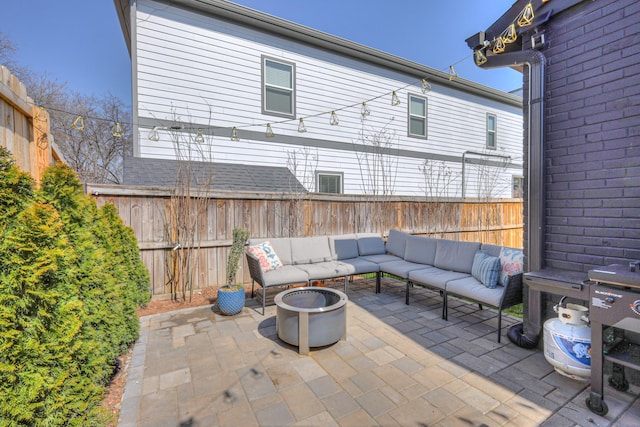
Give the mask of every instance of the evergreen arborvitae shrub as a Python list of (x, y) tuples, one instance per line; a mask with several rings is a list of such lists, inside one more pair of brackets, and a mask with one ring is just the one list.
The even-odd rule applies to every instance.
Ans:
[(22, 172), (15, 166), (15, 162), (10, 153), (4, 147), (0, 147), (0, 234), (6, 229), (9, 221), (14, 220), (19, 212), (23, 210), (25, 204), (29, 203), (33, 200), (34, 184), (33, 179), (26, 173)]

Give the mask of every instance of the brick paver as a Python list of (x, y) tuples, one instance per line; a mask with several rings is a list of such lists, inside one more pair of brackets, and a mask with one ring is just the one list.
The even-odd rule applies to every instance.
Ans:
[(440, 319), (442, 299), (438, 294), (425, 289), (413, 289), (410, 307), (404, 304), (404, 284), (385, 278), (381, 294), (375, 294), (373, 281), (360, 280), (349, 284), (347, 339), (326, 347), (313, 349), (308, 356), (299, 355), (296, 348), (280, 341), (275, 330), (275, 307), (268, 307), (266, 315), (262, 317), (255, 301), (249, 301), (242, 313), (232, 317), (221, 316), (210, 307), (193, 308), (141, 318), (141, 335), (134, 349), (120, 415), (119, 426), (360, 426), (364, 425), (509, 426), (545, 425), (624, 426), (640, 425), (640, 399), (634, 385), (628, 393), (617, 392), (607, 387), (604, 395), (610, 410), (606, 417), (595, 416), (584, 405), (589, 390), (588, 383), (569, 379), (556, 373), (540, 351), (517, 348), (506, 339), (505, 332), (517, 320), (504, 316), (502, 344), (496, 342), (496, 312), (454, 299), (450, 300), (449, 321)]

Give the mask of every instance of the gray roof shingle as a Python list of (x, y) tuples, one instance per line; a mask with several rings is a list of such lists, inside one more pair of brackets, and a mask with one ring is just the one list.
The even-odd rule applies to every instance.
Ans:
[(211, 162), (189, 162), (166, 159), (159, 159), (135, 157), (126, 157), (124, 164), (124, 185), (133, 185), (163, 187), (175, 187), (180, 173), (186, 175), (191, 171), (192, 188), (205, 187), (210, 179), (210, 190), (218, 190), (272, 192), (305, 192), (307, 191), (287, 167), (277, 167)]

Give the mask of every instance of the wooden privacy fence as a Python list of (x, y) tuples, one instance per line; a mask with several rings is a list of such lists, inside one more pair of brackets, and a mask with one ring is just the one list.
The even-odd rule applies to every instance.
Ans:
[(0, 145), (12, 153), (16, 161), (16, 165), (23, 171), (30, 173), (38, 183), (44, 170), (56, 161), (62, 161), (61, 156), (53, 143), (53, 139), (50, 135), (50, 125), (47, 111), (33, 105), (33, 102), (27, 95), (25, 86), (4, 66), (0, 66)]
[[(376, 232), (385, 235), (393, 228), (417, 235), (440, 237), (456, 240), (477, 241), (522, 248), (523, 232), (523, 205), (520, 199), (471, 200), (463, 199), (429, 200), (423, 197), (386, 196), (377, 198), (369, 196), (235, 192), (207, 192), (206, 208), (198, 220), (198, 233), (199, 249), (195, 266), (197, 279), (193, 289), (224, 284), (227, 254), (230, 246), (234, 227), (248, 228), (251, 238), (267, 238), (340, 234), (364, 232)], [(171, 294), (166, 267), (168, 256), (177, 243), (168, 238), (167, 226), (172, 199), (171, 189), (87, 184), (87, 192), (94, 197), (98, 205), (110, 202), (116, 206), (124, 222), (132, 228), (138, 241), (142, 259), (150, 272), (153, 295)], [(244, 283), (251, 282), (244, 259), (237, 278)]]

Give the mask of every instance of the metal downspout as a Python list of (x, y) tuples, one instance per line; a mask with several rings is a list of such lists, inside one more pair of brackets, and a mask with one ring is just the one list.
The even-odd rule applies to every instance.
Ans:
[[(528, 85), (529, 93), (527, 104), (527, 151), (528, 157), (526, 202), (527, 206), (527, 222), (526, 227), (527, 237), (526, 248), (527, 262), (526, 271), (537, 271), (543, 268), (545, 208), (544, 175), (544, 82), (546, 59), (541, 52), (534, 50), (506, 53), (488, 56), (486, 62), (479, 67), (488, 69), (519, 65), (526, 65), (529, 73)], [(529, 289), (527, 295), (528, 299), (527, 316), (523, 325), (516, 325), (508, 334), (510, 339), (519, 346), (527, 348), (535, 347), (540, 336), (541, 310), (542, 303), (541, 292)]]

